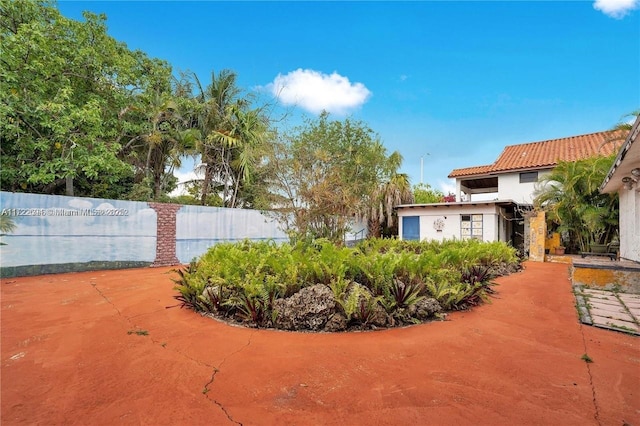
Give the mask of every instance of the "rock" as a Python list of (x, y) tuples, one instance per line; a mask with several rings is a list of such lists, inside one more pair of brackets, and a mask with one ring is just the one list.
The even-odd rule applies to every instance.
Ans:
[(491, 267), (491, 272), (494, 277), (504, 276), (521, 271), (523, 268), (520, 263), (510, 263), (502, 262), (499, 264)]
[(423, 298), (411, 306), (409, 309), (411, 316), (419, 320), (425, 320), (430, 318), (443, 311), (442, 307), (436, 299), (432, 298)]
[(273, 302), (273, 309), (278, 312), (273, 325), (277, 328), (288, 330), (304, 330), (319, 331), (324, 329), (328, 321), (336, 312), (336, 302), (332, 291), (328, 286), (321, 284), (316, 285), (304, 288), (287, 299), (279, 299)]
[(325, 325), (323, 331), (328, 332), (337, 332), (346, 330), (348, 325), (348, 320), (341, 312), (337, 312), (331, 316)]

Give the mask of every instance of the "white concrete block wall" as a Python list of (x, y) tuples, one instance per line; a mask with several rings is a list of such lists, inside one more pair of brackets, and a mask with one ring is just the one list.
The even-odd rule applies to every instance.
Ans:
[[(423, 213), (425, 214), (420, 216), (420, 240), (434, 240), (441, 241), (445, 239), (460, 239), (460, 214), (443, 214), (435, 213), (431, 214)], [(440, 232), (434, 228), (434, 224), (440, 218), (444, 224), (443, 228)]]
[(621, 258), (627, 259), (640, 262), (640, 192), (636, 190), (627, 190), (623, 188), (619, 191), (620, 209), (620, 220), (619, 224), (620, 244), (620, 254)]

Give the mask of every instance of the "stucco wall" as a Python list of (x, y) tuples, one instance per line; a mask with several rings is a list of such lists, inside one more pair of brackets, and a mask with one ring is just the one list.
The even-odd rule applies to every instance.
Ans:
[[(418, 216), (420, 219), (420, 240), (434, 240), (441, 241), (445, 239), (461, 239), (461, 215), (483, 214), (483, 241), (507, 240), (506, 236), (505, 227), (499, 219), (499, 207), (492, 204), (487, 205), (467, 205), (461, 206), (455, 205), (445, 206), (447, 205), (416, 207), (398, 210), (399, 222), (399, 238), (402, 239), (403, 232), (402, 227), (402, 217), (409, 216)], [(444, 225), (440, 231), (434, 227), (434, 223), (439, 220)], [(500, 226), (501, 232), (498, 231)]]
[(529, 257), (530, 261), (545, 262), (545, 245), (547, 233), (545, 214), (542, 210), (535, 216), (530, 218), (529, 249)]
[[(521, 204), (532, 204), (535, 191), (539, 186), (539, 182), (525, 183), (520, 183), (520, 172), (512, 173), (502, 174), (498, 176), (498, 199), (505, 200), (509, 199)], [(544, 175), (550, 173), (547, 171), (540, 171), (538, 174), (538, 180), (540, 180)]]
[(0, 277), (59, 272), (136, 267), (150, 265), (158, 266), (186, 263), (206, 252), (208, 248), (222, 241), (260, 240), (289, 241), (286, 233), (281, 230), (276, 220), (261, 211), (168, 204), (7, 192), (0, 191), (0, 203), (3, 220), (13, 224), (13, 229), (0, 236)]
[(636, 190), (627, 190), (623, 188), (619, 191), (620, 209), (619, 229), (620, 237), (620, 257), (638, 262), (640, 262), (640, 192)]

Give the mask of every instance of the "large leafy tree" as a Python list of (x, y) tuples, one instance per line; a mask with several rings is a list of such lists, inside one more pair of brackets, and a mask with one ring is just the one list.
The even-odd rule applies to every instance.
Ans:
[(607, 243), (615, 233), (618, 225), (618, 199), (617, 194), (601, 194), (598, 190), (615, 158), (599, 156), (573, 162), (561, 162), (553, 169), (551, 173), (541, 178), (541, 186), (534, 201), (535, 205), (544, 209), (547, 213), (548, 218), (557, 229), (568, 236), (569, 248), (574, 250), (589, 251), (590, 244), (598, 244)]
[[(118, 186), (125, 182), (133, 183), (134, 170), (123, 158), (123, 147), (139, 129), (140, 121), (132, 120), (126, 112), (139, 105), (141, 93), (167, 88), (171, 72), (170, 67), (164, 62), (148, 58), (144, 53), (131, 50), (107, 35), (106, 16), (84, 13), (85, 22), (67, 19), (59, 13), (52, 2), (20, 0), (14, 1), (0, 0), (0, 99), (1, 185), (4, 190), (73, 194), (79, 183), (83, 190), (81, 195), (97, 195), (92, 188), (101, 186), (112, 197), (124, 195), (110, 193), (107, 188), (118, 188), (125, 193), (128, 188)], [(142, 125), (153, 126), (148, 121)]]
[(340, 242), (353, 219), (378, 220), (391, 210), (387, 208), (404, 195), (410, 187), (397, 172), (401, 158), (398, 153), (388, 154), (376, 134), (364, 123), (347, 119), (340, 121), (330, 121), (328, 113), (324, 112), (316, 119), (309, 119), (291, 134), (282, 137), (276, 147), (270, 161), (275, 171), (273, 183), (276, 195), (280, 198), (274, 203), (280, 213), (280, 217), (286, 228), (297, 236), (314, 238), (321, 237)]

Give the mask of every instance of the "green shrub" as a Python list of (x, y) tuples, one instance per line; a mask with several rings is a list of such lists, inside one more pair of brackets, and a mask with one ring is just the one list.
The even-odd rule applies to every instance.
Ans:
[[(178, 272), (175, 289), (180, 293), (176, 298), (185, 306), (198, 311), (213, 312), (227, 317), (235, 316), (259, 326), (267, 326), (274, 314), (272, 307), (275, 299), (289, 297), (304, 287), (319, 284), (329, 285), (347, 318), (366, 324), (368, 314), (379, 301), (391, 315), (394, 310), (405, 309), (426, 296), (435, 298), (446, 309), (460, 309), (480, 303), (491, 293), (491, 267), (518, 263), (515, 249), (503, 243), (486, 243), (474, 240), (448, 240), (441, 242), (402, 241), (391, 239), (369, 239), (352, 248), (338, 246), (325, 239), (313, 240), (301, 240), (294, 244), (277, 244), (272, 241), (222, 243), (212, 247), (199, 259), (184, 270)], [(348, 286), (357, 283), (369, 289), (371, 294), (361, 289), (347, 293)]]

